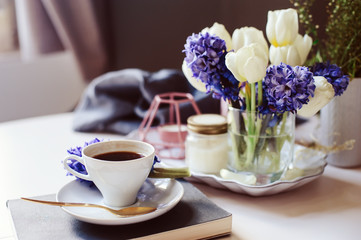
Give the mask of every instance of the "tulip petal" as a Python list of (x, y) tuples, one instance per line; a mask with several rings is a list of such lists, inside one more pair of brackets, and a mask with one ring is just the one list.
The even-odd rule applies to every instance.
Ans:
[(314, 83), (316, 87), (314, 93), (314, 97), (310, 97), (308, 103), (301, 106), (303, 107), (297, 111), (297, 114), (303, 117), (311, 117), (315, 114), (332, 100), (334, 96), (334, 91), (332, 85), (328, 83), (327, 79), (321, 76), (315, 76), (314, 78), (315, 82)]
[(188, 67), (186, 62), (184, 61), (183, 60), (182, 69), (182, 70), (185, 76), (191, 85), (198, 90), (202, 92), (207, 92), (207, 90), (204, 83), (201, 80), (197, 79), (194, 77), (193, 76), (192, 70)]
[(286, 46), (292, 44), (295, 40), (297, 36), (298, 32), (298, 18), (297, 11), (293, 9), (289, 8), (289, 9), (278, 10), (274, 11), (268, 11), (268, 17), (266, 27), (266, 34), (268, 39), (270, 43), (276, 47)]
[(295, 66), (301, 65), (301, 59), (298, 52), (296, 47), (292, 45), (287, 47), (287, 54), (285, 63), (289, 65), (294, 67)]
[(294, 43), (295, 47), (296, 47), (300, 57), (300, 61), (299, 65), (300, 65), (304, 64), (311, 49), (312, 45), (312, 38), (306, 34), (305, 34), (303, 38), (299, 33)]
[(243, 28), (239, 28), (241, 29), (235, 29), (232, 35), (232, 44), (235, 51), (236, 51), (246, 45), (245, 42), (245, 30), (244, 32)]
[(266, 27), (266, 35), (269, 41), (272, 45), (276, 46), (278, 45), (276, 40), (275, 31), (275, 27), (277, 16), (276, 12), (274, 11), (268, 11), (268, 17)]
[(247, 46), (253, 43), (259, 43), (264, 49), (267, 53), (268, 56), (268, 45), (266, 40), (264, 37), (263, 32), (253, 27), (243, 27), (235, 30), (232, 35), (232, 42), (234, 50), (236, 51), (245, 46)]
[(279, 65), (281, 62), (286, 63), (286, 54), (284, 53), (287, 53), (286, 47), (276, 47), (272, 45), (271, 45), (269, 53), (270, 57), (270, 61), (272, 65)]
[(233, 49), (231, 36), (223, 24), (218, 24), (220, 23), (215, 22), (212, 27), (208, 28), (208, 27), (203, 29), (201, 32), (204, 33), (208, 32), (209, 34), (214, 35), (215, 35), (225, 41), (227, 49), (227, 51), (229, 51)]
[(288, 45), (293, 43), (297, 36), (298, 32), (298, 18), (297, 11), (293, 9), (289, 8), (289, 9), (277, 11), (277, 19), (275, 25), (275, 32), (276, 38), (278, 45), (283, 46)]
[(238, 81), (242, 82), (247, 81), (251, 83), (261, 80), (265, 75), (266, 70), (268, 62), (268, 58), (265, 59), (265, 55), (263, 49), (261, 45), (257, 43), (253, 43), (240, 49), (235, 53), (231, 52), (226, 55), (226, 66), (232, 73)]
[(246, 73), (245, 71), (245, 76), (248, 82), (250, 83), (254, 83), (259, 81), (263, 79), (266, 74), (266, 70), (267, 66), (263, 60), (262, 58), (256, 56), (249, 58), (246, 62), (244, 69), (247, 69)]
[(262, 60), (268, 63), (269, 60), (268, 45), (265, 49), (263, 44), (255, 43), (257, 44), (251, 44), (255, 47), (253, 48), (255, 52), (255, 53), (257, 56), (262, 58)]
[(239, 74), (242, 78), (242, 82), (248, 80), (246, 77), (246, 71), (249, 71), (249, 69), (246, 69), (245, 66), (248, 59), (249, 58), (253, 56), (254, 56), (254, 52), (250, 46), (245, 46), (237, 51), (236, 54), (236, 63), (238, 68), (238, 72)]
[[(225, 58), (225, 63), (227, 67), (238, 81), (243, 82), (247, 80), (239, 73), (239, 69), (241, 65), (236, 61), (238, 61), (238, 57), (236, 53), (232, 52), (228, 52)], [(238, 54), (238, 51), (237, 52)]]
[(272, 65), (278, 65), (282, 62), (289, 65), (294, 66), (301, 65), (301, 58), (296, 47), (292, 45), (289, 45), (281, 47), (276, 47), (272, 45), (271, 44), (270, 51), (270, 61)]

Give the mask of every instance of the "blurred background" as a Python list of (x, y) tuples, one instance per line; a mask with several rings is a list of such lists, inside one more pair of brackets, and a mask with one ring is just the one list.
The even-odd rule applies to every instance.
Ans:
[[(292, 7), (293, 5), (287, 0), (174, 0), (8, 0), (0, 0), (0, 122), (35, 116), (72, 111), (78, 102), (87, 84), (100, 75), (112, 71), (128, 68), (137, 68), (152, 72), (165, 68), (180, 69), (184, 56), (182, 52), (187, 37), (193, 33), (197, 33), (206, 27), (210, 27), (216, 21), (225, 25), (230, 34), (237, 28), (245, 26), (253, 26), (265, 32), (268, 11)], [(314, 16), (315, 22), (321, 22), (328, 16), (318, 11), (320, 5), (325, 4), (323, 0), (316, 1), (313, 7), (315, 12)]]

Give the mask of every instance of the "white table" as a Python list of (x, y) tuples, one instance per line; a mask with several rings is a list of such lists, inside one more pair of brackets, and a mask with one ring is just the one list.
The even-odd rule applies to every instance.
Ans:
[[(266, 197), (251, 197), (209, 187), (205, 185), (194, 184), (213, 201), (220, 206), (233, 214), (233, 228), (232, 235), (224, 239), (351, 239), (361, 239), (361, 168), (345, 169), (327, 166), (323, 175), (316, 180), (298, 189), (288, 192)], [(75, 132), (71, 131), (72, 113), (66, 113), (2, 123), (0, 125), (0, 239), (5, 240), (15, 239), (10, 216), (6, 206), (6, 200), (55, 193), (65, 184), (74, 179), (67, 176), (60, 161), (67, 155), (66, 150), (71, 147), (81, 145), (95, 137), (110, 139), (122, 138), (118, 135)]]

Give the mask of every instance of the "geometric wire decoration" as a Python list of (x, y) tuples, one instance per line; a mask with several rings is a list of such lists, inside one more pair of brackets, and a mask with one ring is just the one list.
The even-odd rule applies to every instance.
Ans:
[[(154, 146), (159, 157), (173, 159), (184, 159), (185, 141), (187, 134), (187, 126), (181, 123), (181, 116), (179, 104), (190, 102), (196, 114), (200, 114), (201, 113), (193, 97), (190, 93), (170, 92), (169, 93), (157, 94), (154, 98), (142, 122), (139, 127), (138, 132), (140, 140), (150, 143)], [(169, 104), (169, 122), (152, 128), (153, 121), (161, 104)]]

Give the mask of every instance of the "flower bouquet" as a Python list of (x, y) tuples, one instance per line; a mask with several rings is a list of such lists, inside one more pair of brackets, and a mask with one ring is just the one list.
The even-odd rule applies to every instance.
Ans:
[[(216, 23), (210, 28), (206, 28), (197, 34), (193, 34), (187, 38), (184, 51), (185, 57), (182, 67), (184, 73), (190, 83), (198, 90), (210, 93), (216, 98), (225, 100), (229, 105), (228, 117), (230, 137), (233, 151), (228, 167), (231, 171), (241, 173), (248, 173), (256, 176), (257, 184), (264, 184), (278, 180), (289, 165), (293, 158), (295, 114), (307, 117), (314, 115), (335, 96), (335, 89), (346, 89), (349, 78), (341, 73), (342, 77), (335, 80), (334, 75), (340, 73), (338, 67), (329, 63), (308, 68), (303, 65), (312, 46), (312, 39), (307, 35), (301, 36), (298, 32), (298, 18), (297, 11), (293, 9), (269, 11), (266, 29), (267, 37), (271, 45), (269, 47), (262, 31), (252, 27), (244, 27), (235, 30), (231, 36), (222, 24)], [(330, 81), (326, 76), (332, 76)]]

